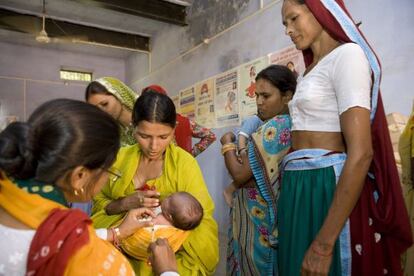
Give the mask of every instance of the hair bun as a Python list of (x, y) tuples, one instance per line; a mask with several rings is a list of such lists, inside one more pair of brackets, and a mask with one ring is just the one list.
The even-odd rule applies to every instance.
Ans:
[(29, 124), (22, 122), (14, 122), (7, 126), (0, 134), (0, 169), (4, 171), (8, 175), (22, 179), (34, 177), (36, 168), (36, 164), (33, 152), (33, 136), (31, 133), (31, 129)]

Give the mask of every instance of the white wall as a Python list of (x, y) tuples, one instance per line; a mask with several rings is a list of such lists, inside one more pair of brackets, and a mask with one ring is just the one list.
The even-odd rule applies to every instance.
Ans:
[(398, 112), (408, 116), (411, 113), (414, 96), (414, 92), (411, 81), (414, 75), (414, 60), (412, 57), (414, 53), (414, 1), (410, 0), (366, 0), (362, 1), (356, 0), (347, 0), (349, 9), (355, 18), (362, 21), (361, 28), (379, 57), (382, 65), (382, 83), (381, 88), (384, 104), (386, 114), (393, 112)]
[[(227, 10), (217, 4), (218, 1), (209, 1), (195, 0), (194, 3), (205, 2), (204, 6), (197, 6), (196, 14), (199, 25), (198, 33), (204, 33), (209, 30), (204, 36), (211, 38), (209, 44), (198, 44), (202, 40), (194, 35), (194, 27), (181, 28), (173, 27), (163, 30), (156, 38), (151, 56), (152, 71), (148, 74), (148, 64), (138, 70), (127, 63), (130, 78), (126, 79), (130, 85), (138, 91), (149, 84), (156, 83), (164, 86), (171, 95), (176, 95), (178, 91), (206, 78), (213, 76), (248, 61), (285, 47), (291, 44), (290, 39), (284, 35), (281, 16), (282, 1), (264, 1), (266, 7), (260, 11), (259, 0), (243, 1), (232, 1), (234, 5), (241, 4), (237, 10)], [(406, 115), (410, 113), (414, 95), (410, 80), (414, 74), (414, 60), (411, 56), (414, 52), (414, 37), (412, 29), (414, 25), (414, 0), (344, 0), (357, 21), (362, 21), (362, 28), (381, 60), (383, 69), (382, 90), (386, 113), (397, 111)], [(215, 216), (220, 226), (220, 231), (225, 232), (228, 224), (228, 209), (221, 194), (224, 186), (228, 184), (229, 180), (219, 149), (218, 141), (205, 152), (198, 159), (211, 194), (216, 202)], [(214, 39), (214, 35), (222, 31), (224, 24), (228, 29), (227, 17), (232, 17), (242, 22)], [(219, 139), (222, 134), (232, 128), (214, 130)], [(147, 57), (141, 56), (134, 59), (142, 61)], [(212, 21), (212, 14), (218, 14)]]
[(106, 76), (114, 76), (123, 80), (125, 79), (125, 61), (122, 59), (63, 51), (0, 42), (0, 101), (1, 105), (0, 116), (17, 115), (20, 120), (25, 120), (38, 105), (50, 99), (63, 97), (84, 100), (84, 92), (87, 84), (78, 82), (64, 82), (60, 80), (59, 71), (62, 66), (86, 69), (94, 73), (94, 77)]

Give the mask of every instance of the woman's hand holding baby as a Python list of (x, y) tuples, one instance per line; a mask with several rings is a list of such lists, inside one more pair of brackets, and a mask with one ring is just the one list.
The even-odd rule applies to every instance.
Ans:
[(155, 190), (147, 190), (143, 191), (137, 191), (134, 193), (128, 196), (123, 199), (124, 210), (130, 210), (132, 209), (144, 207), (149, 208), (153, 208), (159, 206), (160, 202), (159, 199), (160, 193)]

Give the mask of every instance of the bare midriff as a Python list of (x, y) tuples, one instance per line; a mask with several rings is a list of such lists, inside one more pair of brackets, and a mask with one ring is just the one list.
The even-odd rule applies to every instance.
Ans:
[(316, 148), (323, 149), (340, 152), (345, 152), (346, 150), (342, 134), (341, 132), (332, 132), (310, 131), (292, 131), (292, 147), (294, 150), (307, 149), (312, 149)]

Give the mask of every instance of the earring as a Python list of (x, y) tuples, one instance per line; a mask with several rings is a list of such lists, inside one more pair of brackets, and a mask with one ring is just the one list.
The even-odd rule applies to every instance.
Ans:
[(84, 193), (84, 191), (83, 187), (80, 189), (79, 190), (81, 192), (77, 192), (79, 191), (75, 189), (74, 190), (74, 195), (79, 196), (79, 195)]

